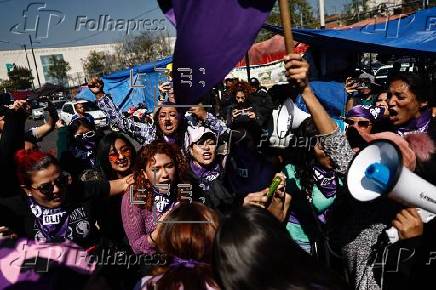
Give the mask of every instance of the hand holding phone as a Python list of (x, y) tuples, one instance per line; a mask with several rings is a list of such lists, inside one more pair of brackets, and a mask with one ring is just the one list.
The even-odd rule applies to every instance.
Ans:
[(242, 110), (234, 109), (232, 112), (232, 117), (235, 118), (242, 114)]

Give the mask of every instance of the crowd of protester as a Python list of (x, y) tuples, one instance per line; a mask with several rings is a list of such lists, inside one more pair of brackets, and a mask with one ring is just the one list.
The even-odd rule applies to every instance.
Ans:
[[(87, 85), (96, 98), (96, 104), (106, 115), (111, 128), (116, 128), (117, 132), (98, 129), (81, 102), (75, 103), (77, 113), (69, 125), (60, 120), (54, 107), (49, 103), (47, 123), (25, 131), (30, 106), (24, 99), (0, 107), (0, 232), (1, 285), (2, 289), (261, 289), (433, 289), (431, 276), (435, 273), (436, 221), (424, 222), (415, 207), (386, 198), (380, 198), (366, 203), (355, 200), (347, 189), (347, 172), (354, 157), (373, 140), (388, 139), (400, 148), (404, 166), (432, 184), (436, 184), (436, 122), (429, 104), (431, 97), (423, 80), (412, 73), (400, 73), (390, 76), (388, 86), (383, 88), (367, 75), (345, 79), (344, 89), (349, 97), (342, 117), (336, 121), (329, 115), (312, 90), (308, 80), (309, 64), (298, 54), (289, 54), (284, 59), (288, 83), (265, 89), (255, 77), (246, 82), (228, 78), (199, 103), (186, 110), (175, 106), (177, 98), (168, 82), (159, 87), (162, 95), (153, 117), (138, 121), (122, 113), (105, 91), (103, 81), (95, 76)], [(57, 134), (56, 156), (41, 149), (38, 143), (49, 134)], [(385, 230), (393, 226), (398, 230), (400, 240), (390, 243)], [(292, 101), (300, 94), (308, 111), (301, 111)], [(282, 146), (271, 146), (271, 139), (297, 140)], [(271, 191), (273, 180), (279, 180), (278, 189)], [(346, 123), (346, 131), (341, 130), (337, 122)], [(208, 102), (214, 105), (209, 111), (204, 105)]]

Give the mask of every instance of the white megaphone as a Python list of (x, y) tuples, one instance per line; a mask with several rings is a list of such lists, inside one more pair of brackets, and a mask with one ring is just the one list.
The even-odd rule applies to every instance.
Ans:
[[(402, 164), (402, 156), (398, 146), (389, 140), (376, 140), (371, 143), (355, 157), (349, 169), (347, 176), (347, 183), (349, 191), (354, 198), (360, 201), (370, 201), (382, 196), (387, 196), (408, 206), (420, 208), (419, 212), (424, 222), (431, 220), (436, 212), (436, 186), (428, 182), (406, 168)], [(395, 229), (390, 228), (387, 232), (391, 242), (399, 239)]]
[(273, 131), (269, 140), (270, 144), (270, 147), (282, 148), (286, 148), (290, 145), (290, 141), (293, 137), (293, 134), (289, 134), (289, 130), (297, 128), (301, 125), (301, 123), (307, 118), (311, 115), (303, 111), (296, 106), (290, 98), (288, 98), (277, 108), (272, 111), (273, 126)]

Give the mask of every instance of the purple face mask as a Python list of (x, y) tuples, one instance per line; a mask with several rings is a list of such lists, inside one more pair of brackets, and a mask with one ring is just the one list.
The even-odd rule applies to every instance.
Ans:
[(89, 162), (90, 166), (93, 166), (95, 162), (95, 154), (96, 142), (94, 137), (92, 138), (77, 138), (75, 143), (71, 151), (74, 157), (84, 161)]

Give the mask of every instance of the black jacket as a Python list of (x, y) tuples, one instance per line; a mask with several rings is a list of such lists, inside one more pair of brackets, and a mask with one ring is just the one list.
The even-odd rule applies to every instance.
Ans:
[(436, 218), (424, 225), (424, 231), (422, 236), (401, 240), (392, 244), (379, 247), (377, 254), (375, 265), (373, 269), (374, 275), (379, 286), (384, 290), (418, 289), (422, 290), (429, 289), (435, 289), (434, 280), (436, 273)]

